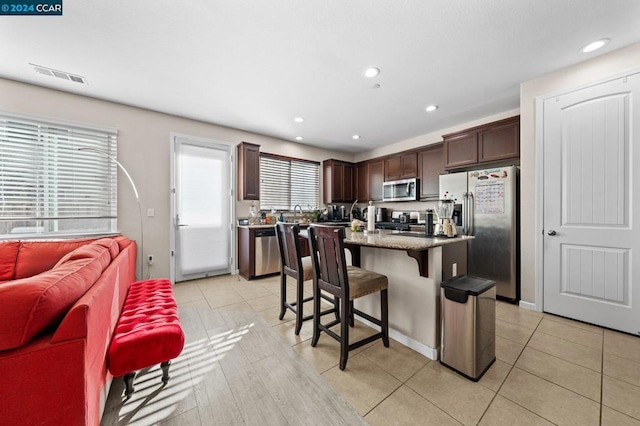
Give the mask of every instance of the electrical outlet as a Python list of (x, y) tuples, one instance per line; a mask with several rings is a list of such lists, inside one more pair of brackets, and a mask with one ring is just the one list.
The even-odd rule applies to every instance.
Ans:
[(151, 253), (151, 255), (148, 255), (148, 265), (153, 265), (154, 261), (154, 257)]
[(457, 263), (453, 263), (452, 268), (452, 276), (457, 276)]

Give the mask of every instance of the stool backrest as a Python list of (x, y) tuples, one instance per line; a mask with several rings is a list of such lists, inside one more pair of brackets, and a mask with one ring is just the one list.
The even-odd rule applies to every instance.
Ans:
[(344, 242), (345, 232), (344, 227), (311, 225), (308, 230), (309, 234), (312, 263), (314, 271), (314, 279), (317, 279), (318, 284), (321, 289), (329, 291), (333, 294), (339, 293), (348, 300), (349, 294), (347, 268), (344, 251)]
[(280, 254), (282, 271), (288, 275), (295, 276), (303, 271), (301, 260), (301, 253), (299, 239), (300, 228), (298, 224), (289, 224), (280, 222), (276, 224), (276, 233)]

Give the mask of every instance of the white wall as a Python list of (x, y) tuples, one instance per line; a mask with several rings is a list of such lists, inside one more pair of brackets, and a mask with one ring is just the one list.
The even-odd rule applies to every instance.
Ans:
[[(40, 87), (0, 78), (0, 111), (43, 117), (118, 129), (118, 159), (129, 171), (138, 188), (142, 202), (145, 239), (144, 243), (145, 255), (154, 254), (155, 260), (151, 272), (154, 277), (169, 277), (170, 187), (170, 132), (212, 139), (236, 145), (243, 140), (261, 145), (261, 151), (317, 161), (334, 158), (353, 162), (353, 155), (339, 153), (202, 122)], [(139, 239), (139, 224), (137, 206), (128, 182), (121, 176), (118, 183), (118, 222), (121, 233), (131, 238)], [(238, 216), (248, 216), (250, 202), (239, 202), (236, 207)], [(148, 208), (155, 208), (155, 217), (149, 218), (145, 215)]]
[(536, 286), (541, 277), (537, 276), (535, 259), (537, 248), (534, 243), (538, 232), (536, 225), (536, 214), (538, 207), (536, 203), (536, 191), (540, 190), (536, 186), (536, 156), (535, 107), (536, 97), (561, 90), (570, 89), (633, 70), (640, 70), (640, 42), (627, 47), (579, 64), (528, 81), (521, 84), (521, 194), (522, 268), (521, 277), (522, 299), (532, 303), (536, 302)]

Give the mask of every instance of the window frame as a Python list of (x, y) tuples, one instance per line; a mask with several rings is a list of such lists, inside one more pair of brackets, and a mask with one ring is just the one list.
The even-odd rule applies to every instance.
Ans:
[[(98, 235), (111, 235), (117, 233), (117, 129), (96, 126), (42, 117), (8, 113), (0, 110), (0, 239), (82, 237)], [(103, 152), (82, 151), (78, 148), (93, 148)]]
[[(320, 183), (321, 163), (317, 161), (279, 155), (264, 152), (260, 152), (260, 209), (267, 211), (275, 210), (282, 211), (292, 211), (296, 205), (300, 205), (303, 212), (311, 212), (320, 208)], [(288, 207), (281, 204), (274, 205), (274, 200), (268, 194), (277, 190), (276, 188), (266, 189), (263, 185), (268, 178), (263, 171), (263, 159), (274, 162), (280, 162), (282, 167), (286, 168), (283, 163), (288, 163), (289, 173), (286, 186), (287, 192), (286, 196)], [(302, 168), (313, 166), (313, 179), (307, 186), (309, 191), (313, 193), (313, 200), (306, 200), (299, 202), (295, 199), (300, 195), (294, 196), (292, 193), (292, 182), (291, 169), (292, 165)], [(305, 174), (303, 177), (296, 176), (296, 185), (300, 190), (302, 194), (305, 190), (304, 187), (300, 187), (301, 184), (305, 184), (305, 178), (310, 176)], [(275, 173), (272, 169), (271, 174)]]

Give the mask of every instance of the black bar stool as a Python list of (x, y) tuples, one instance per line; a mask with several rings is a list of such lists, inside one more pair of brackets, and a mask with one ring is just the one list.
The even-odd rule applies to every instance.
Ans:
[[(343, 239), (345, 235), (344, 227), (323, 226), (311, 225), (308, 230), (309, 234), (314, 277), (314, 332), (311, 344), (315, 348), (322, 331), (340, 342), (340, 369), (345, 370), (349, 351), (381, 338), (385, 347), (389, 347), (388, 326), (388, 278), (384, 275), (353, 266), (346, 265)], [(319, 313), (320, 294), (322, 290), (340, 299), (340, 318), (326, 324), (321, 323)], [(349, 345), (349, 325), (353, 326), (354, 315), (360, 316), (381, 327), (380, 332)], [(377, 319), (353, 307), (353, 300), (376, 292), (381, 292), (381, 318)], [(339, 336), (329, 328), (339, 323), (341, 331)]]
[[(313, 295), (306, 298), (303, 297), (304, 282), (313, 279), (313, 270), (310, 256), (302, 257), (299, 237), (300, 229), (299, 224), (290, 224), (280, 222), (276, 224), (276, 235), (280, 253), (281, 263), (281, 308), (279, 319), (283, 319), (287, 309), (290, 309), (296, 316), (296, 321), (295, 334), (299, 335), (303, 322), (313, 318), (313, 313), (305, 317), (303, 313), (303, 303), (313, 300)], [(296, 300), (293, 302), (287, 302), (286, 288), (287, 286), (287, 275), (296, 280)], [(337, 300), (326, 295), (322, 295), (323, 298), (331, 302), (334, 307), (318, 313), (324, 315), (330, 313), (335, 313), (337, 319), (339, 314), (337, 307)]]

